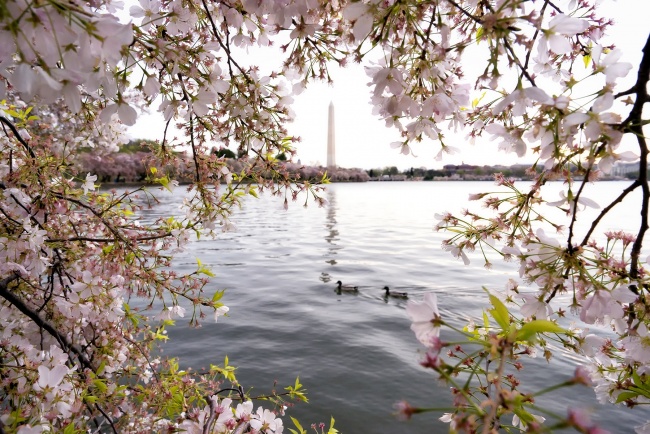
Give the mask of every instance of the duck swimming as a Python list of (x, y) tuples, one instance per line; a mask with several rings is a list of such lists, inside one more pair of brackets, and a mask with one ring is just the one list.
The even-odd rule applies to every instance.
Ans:
[(358, 287), (356, 286), (347, 285), (343, 285), (341, 281), (340, 280), (336, 282), (338, 286), (337, 287), (336, 291), (339, 292), (358, 292)]
[(389, 297), (396, 298), (407, 299), (409, 295), (405, 292), (391, 292), (388, 286), (386, 286), (383, 288), (385, 291), (385, 297)]

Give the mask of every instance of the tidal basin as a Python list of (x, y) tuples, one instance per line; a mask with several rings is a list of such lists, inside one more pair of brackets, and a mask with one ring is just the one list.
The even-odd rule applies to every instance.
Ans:
[[(292, 203), (286, 212), (281, 199), (263, 196), (259, 200), (250, 198), (232, 220), (238, 230), (220, 235), (216, 240), (204, 239), (189, 244), (189, 248), (174, 261), (178, 272), (195, 272), (198, 258), (216, 274), (208, 288), (227, 289), (222, 301), (231, 308), (228, 316), (215, 321), (207, 317), (198, 330), (187, 327), (187, 318), (180, 318), (169, 331), (170, 340), (164, 354), (181, 357), (181, 365), (199, 368), (222, 363), (225, 355), (237, 369), (237, 378), (251, 395), (264, 395), (274, 388), (279, 392), (299, 376), (311, 402), (298, 404), (288, 412), (305, 426), (335, 418), (337, 429), (344, 434), (369, 433), (383, 434), (447, 432), (449, 426), (437, 420), (443, 411), (417, 415), (407, 422), (395, 418), (393, 404), (403, 399), (423, 408), (449, 406), (450, 392), (436, 381), (435, 373), (420, 366), (423, 349), (410, 330), (404, 300), (384, 299), (382, 287), (408, 292), (411, 299), (419, 300), (428, 291), (437, 293), (442, 319), (462, 329), (469, 318), (480, 319), (488, 300), (482, 287), (502, 291), (509, 278), (518, 278), (518, 264), (492, 257), (493, 267), (486, 271), (479, 253), (472, 255), (469, 267), (440, 247), (449, 234), (434, 231), (436, 213), (457, 212), (470, 205), (480, 210), (480, 203), (467, 201), (469, 194), (498, 190), (492, 182), (377, 182), (330, 184), (323, 196), (330, 202), (323, 209), (312, 203), (305, 209), (301, 201)], [(599, 405), (591, 388), (576, 387), (536, 399), (540, 406), (565, 414), (569, 405), (593, 409), (593, 418), (614, 433), (629, 432), (647, 420), (647, 410)], [(581, 359), (559, 349), (549, 364), (541, 355), (529, 362), (520, 374), (524, 391), (541, 389), (547, 384), (571, 377)], [(159, 194), (160, 204), (142, 213), (145, 220), (177, 214), (185, 190), (178, 187), (173, 194)], [(602, 182), (588, 186), (585, 194), (603, 204), (627, 186), (627, 182)], [(601, 224), (603, 229), (635, 230), (639, 217), (622, 209)], [(358, 294), (336, 294), (336, 281), (360, 286)], [(546, 187), (552, 192), (561, 190), (559, 184)], [(551, 206), (548, 215), (562, 217)], [(522, 283), (522, 291), (535, 289)], [(285, 426), (290, 427), (292, 422), (286, 417)]]

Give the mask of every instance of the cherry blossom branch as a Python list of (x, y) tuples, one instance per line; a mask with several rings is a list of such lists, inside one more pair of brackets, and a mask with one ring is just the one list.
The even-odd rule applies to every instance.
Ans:
[(629, 186), (622, 191), (620, 195), (616, 198), (607, 206), (606, 206), (592, 222), (588, 231), (579, 246), (585, 246), (589, 241), (589, 239), (601, 220), (606, 214), (618, 204), (622, 202), (625, 197), (631, 192), (635, 190), (640, 184), (639, 180), (637, 179)]
[(642, 114), (644, 105), (648, 99), (648, 95), (647, 86), (650, 79), (650, 34), (643, 49), (643, 56), (639, 68), (637, 76), (636, 89), (636, 99), (628, 117), (622, 124), (624, 129), (636, 135), (639, 146), (640, 155), (638, 180), (643, 192), (641, 211), (641, 224), (632, 248), (630, 256), (631, 261), (630, 272), (630, 277), (635, 280), (639, 274), (639, 258), (645, 234), (649, 228), (648, 219), (648, 215), (650, 199), (650, 189), (648, 185), (647, 164), (648, 166), (648, 148), (646, 140), (644, 136), (642, 124)]
[(39, 327), (47, 332), (58, 341), (60, 345), (68, 351), (74, 353), (77, 357), (81, 365), (86, 368), (95, 371), (91, 363), (85, 354), (80, 351), (63, 335), (55, 327), (32, 310), (27, 304), (8, 289), (8, 284), (20, 278), (16, 273), (14, 276), (3, 279), (0, 283), (0, 296), (16, 308), (35, 323)]
[(505, 368), (506, 360), (505, 354), (511, 351), (510, 343), (504, 342), (502, 347), (499, 348), (501, 352), (499, 364), (494, 382), (494, 394), (492, 400), (492, 405), (489, 413), (485, 415), (484, 421), (483, 434), (491, 433), (493, 429), (498, 431), (497, 420), (498, 409), (501, 403), (500, 401), (503, 399), (501, 391), (501, 382)]
[[(208, 418), (205, 423), (203, 427), (203, 434), (207, 434), (211, 432), (213, 423), (217, 417), (218, 411), (215, 398), (214, 400), (210, 395), (204, 397), (207, 401), (209, 405), (210, 413)], [(228, 391), (234, 391), (238, 393), (242, 402), (245, 398), (243, 389), (241, 385), (237, 388), (225, 388), (221, 389), (214, 394), (217, 395), (223, 392)]]
[(642, 135), (638, 135), (637, 139), (639, 143), (641, 151), (639, 168), (640, 166), (638, 181), (641, 187), (643, 193), (641, 211), (641, 224), (632, 248), (630, 256), (631, 264), (630, 277), (635, 280), (639, 274), (639, 258), (644, 237), (649, 227), (648, 220), (648, 216), (650, 197), (650, 189), (648, 185), (647, 165), (648, 161), (648, 150), (646, 140)]
[[(526, 51), (526, 55), (524, 63), (524, 68), (528, 68), (532, 52), (532, 49), (530, 49)], [(544, 16), (546, 8), (550, 3), (552, 5), (550, 1), (546, 0), (540, 10), (540, 17)], [(536, 28), (536, 29), (531, 39), (531, 48), (532, 46), (536, 40), (540, 32), (540, 28)]]
[(640, 63), (636, 83), (630, 88), (635, 90), (631, 93), (636, 93), (636, 98), (630, 113), (625, 121), (621, 124), (623, 128), (638, 135), (643, 135), (642, 131), (638, 131), (638, 127), (641, 123), (643, 107), (648, 100), (647, 84), (650, 79), (650, 34), (646, 41), (644, 48), (642, 49), (643, 55), (642, 59)]
[[(578, 208), (578, 201), (588, 181), (589, 175), (591, 171), (592, 167), (591, 164), (587, 169), (579, 188), (573, 199), (573, 210), (569, 227), (569, 232), (567, 242), (567, 249), (570, 254), (574, 252), (574, 247), (572, 244), (572, 240), (574, 232), (574, 226), (577, 220)], [(599, 153), (596, 151), (596, 155)]]
[(200, 164), (199, 166), (197, 151), (194, 138), (194, 118), (192, 113), (190, 113), (189, 125), (190, 131), (190, 140), (193, 158), (195, 166), (195, 183), (201, 183), (200, 172)]
[(111, 417), (97, 404), (95, 404), (95, 408), (102, 414), (110, 426), (113, 432), (113, 433), (118, 434), (118, 431)]
[(33, 150), (29, 144), (22, 138), (19, 132), (13, 123), (3, 116), (0, 116), (0, 123), (3, 123), (3, 129), (5, 125), (11, 130), (15, 137), (23, 146), (27, 150), (29, 154), (32, 158), (37, 158)]
[[(116, 236), (115, 238), (95, 238), (91, 237), (77, 236), (79, 237), (61, 238), (50, 238), (43, 241), (49, 243), (57, 243), (76, 242), (83, 241), (101, 243), (109, 243), (119, 241), (124, 241), (124, 239)], [(150, 241), (157, 240), (164, 238), (170, 237), (174, 234), (168, 231), (158, 235), (144, 236), (146, 237), (129, 238), (129, 241), (136, 242)]]
[(511, 58), (518, 67), (523, 75), (533, 86), (537, 87), (534, 79), (529, 73), (526, 66), (522, 65), (519, 59), (510, 43), (506, 37), (502, 37), (503, 43), (511, 57)]
[(546, 1), (545, 4), (547, 4), (551, 6), (555, 11), (559, 13), (563, 13), (561, 9), (552, 2), (550, 1)]
[(465, 15), (474, 21), (479, 24), (483, 24), (483, 22), (480, 18), (473, 15), (466, 10), (455, 1), (453, 0), (447, 0), (447, 2), (451, 4), (455, 7), (464, 15)]
[[(202, 4), (211, 26), (213, 34), (219, 44), (225, 51), (228, 58), (228, 65), (231, 78), (234, 75), (231, 64), (234, 64), (237, 69), (245, 76), (248, 82), (250, 80), (244, 71), (235, 60), (231, 55), (231, 51), (229, 46), (224, 44), (223, 40), (220, 36), (215, 23), (213, 19), (212, 15), (205, 0), (201, 0)], [(229, 40), (225, 42), (229, 44)]]

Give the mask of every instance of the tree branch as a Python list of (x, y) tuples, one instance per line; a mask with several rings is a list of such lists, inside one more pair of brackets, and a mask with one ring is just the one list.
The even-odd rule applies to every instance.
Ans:
[(25, 148), (28, 152), (32, 158), (36, 158), (36, 156), (32, 149), (29, 145), (20, 135), (17, 129), (14, 124), (5, 117), (0, 115), (0, 122), (8, 127), (12, 132), (16, 138)]
[(20, 298), (15, 295), (12, 291), (9, 291), (8, 285), (12, 282), (21, 278), (17, 273), (12, 276), (4, 279), (0, 283), (0, 297), (4, 298), (9, 303), (34, 322), (38, 326), (46, 331), (57, 340), (63, 349), (76, 355), (81, 365), (84, 367), (94, 371), (91, 363), (85, 354), (75, 347), (68, 341), (67, 337), (63, 335), (51, 324), (40, 316)]
[(650, 34), (643, 49), (643, 56), (639, 66), (636, 83), (634, 87), (636, 90), (636, 99), (628, 117), (622, 124), (624, 130), (636, 135), (640, 153), (638, 182), (642, 189), (643, 193), (641, 209), (641, 224), (631, 251), (630, 257), (631, 261), (630, 270), (630, 276), (632, 280), (638, 278), (639, 272), (639, 258), (643, 243), (643, 239), (649, 227), (648, 222), (648, 215), (650, 199), (650, 189), (648, 185), (647, 167), (648, 163), (648, 149), (646, 140), (643, 134), (642, 115), (644, 105), (648, 99), (647, 85), (650, 78)]
[(607, 213), (624, 199), (628, 194), (634, 190), (640, 185), (638, 180), (635, 180), (632, 184), (622, 191), (620, 195), (615, 199), (606, 207), (602, 211), (592, 223), (587, 233), (584, 238), (580, 244), (580, 246), (585, 246), (588, 242), (590, 237), (596, 228), (600, 221)]

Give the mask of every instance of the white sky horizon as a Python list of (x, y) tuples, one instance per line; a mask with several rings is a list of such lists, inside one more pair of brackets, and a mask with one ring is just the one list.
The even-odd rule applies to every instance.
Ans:
[[(460, 149), (460, 153), (453, 155), (445, 154), (440, 162), (434, 159), (440, 148), (438, 143), (431, 140), (412, 145), (413, 155), (404, 155), (389, 146), (391, 142), (400, 141), (400, 133), (394, 128), (386, 128), (384, 121), (373, 115), (370, 103), (370, 89), (367, 85), (369, 79), (362, 66), (355, 64), (343, 69), (333, 64), (329, 70), (335, 84), (329, 86), (323, 82), (312, 83), (299, 95), (295, 95), (292, 107), (295, 114), (295, 121), (287, 126), (289, 135), (301, 137), (301, 142), (296, 144), (297, 155), (294, 160), (308, 165), (326, 165), (327, 155), (328, 108), (331, 101), (335, 107), (335, 118), (336, 162), (339, 167), (368, 169), (395, 166), (402, 170), (413, 168), (441, 169), (446, 164), (498, 165), (529, 164), (535, 161), (535, 156), (530, 152), (520, 159), (513, 153), (507, 154), (497, 149), (498, 141), (491, 142), (488, 137), (479, 138), (476, 145), (466, 144), (465, 133), (457, 134), (445, 132), (446, 144)], [(650, 1), (644, 1), (642, 5), (633, 0), (611, 0), (603, 3), (604, 15), (616, 21), (602, 43), (614, 43), (624, 52), (621, 61), (631, 62), (632, 68), (627, 77), (618, 81), (617, 90), (625, 90), (635, 82), (643, 46), (650, 31), (647, 20), (650, 15)], [(142, 116), (134, 127), (129, 128), (130, 138), (161, 139), (164, 123), (156, 111), (157, 107), (152, 107), (152, 114)], [(277, 57), (268, 56), (269, 62), (277, 61)]]

